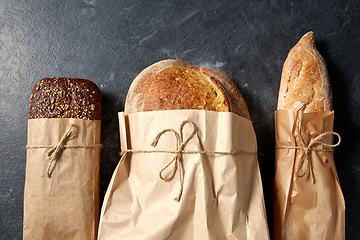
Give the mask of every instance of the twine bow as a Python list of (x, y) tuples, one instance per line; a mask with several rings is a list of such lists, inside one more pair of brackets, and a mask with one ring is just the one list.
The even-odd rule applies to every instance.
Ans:
[(76, 126), (71, 123), (67, 126), (67, 128), (60, 140), (57, 144), (53, 145), (42, 145), (26, 146), (26, 149), (47, 148), (51, 148), (46, 152), (45, 156), (49, 159), (49, 162), (47, 168), (47, 177), (50, 178), (57, 162), (59, 159), (63, 150), (66, 148), (97, 148), (97, 147), (101, 148), (103, 146), (100, 144), (92, 144), (84, 145), (80, 144), (74, 145), (70, 145), (66, 144), (68, 141), (72, 139), (77, 137), (77, 130), (74, 130)]
[[(341, 139), (340, 135), (338, 133), (331, 131), (325, 132), (311, 139), (308, 145), (306, 145), (300, 131), (300, 119), (298, 119), (297, 124), (297, 132), (301, 142), (302, 146), (285, 146), (275, 147), (278, 149), (300, 149), (304, 151), (304, 154), (300, 161), (297, 164), (295, 173), (298, 178), (301, 178), (305, 176), (308, 171), (313, 184), (315, 183), (315, 179), (314, 175), (312, 162), (311, 159), (311, 155), (310, 157), (312, 151), (329, 152), (333, 152), (333, 148), (339, 146)], [(324, 136), (332, 134), (338, 137), (338, 142), (335, 144), (328, 144), (321, 141), (320, 141)], [(324, 146), (324, 147), (328, 147), (331, 149), (327, 149), (313, 148), (317, 145)], [(307, 164), (305, 169), (304, 169), (302, 173), (300, 172), (303, 167), (305, 163), (306, 160)]]
[[(194, 123), (188, 120), (184, 120), (180, 125), (179, 133), (172, 129), (165, 129), (159, 132), (151, 144), (155, 148), (159, 140), (162, 135), (167, 132), (173, 132), (176, 138), (176, 150), (171, 151), (167, 150), (139, 150), (127, 149), (121, 152), (122, 157), (127, 153), (171, 153), (175, 154), (174, 158), (160, 171), (159, 176), (161, 180), (167, 181), (171, 181), (174, 177), (177, 171), (179, 172), (180, 182), (180, 189), (178, 195), (173, 199), (179, 203), (183, 190), (184, 178), (182, 158), (183, 154), (214, 154), (234, 156), (240, 154), (257, 155), (257, 152), (234, 151), (226, 152), (217, 151), (195, 150), (186, 150), (184, 149), (187, 144), (193, 137), (198, 131)], [(184, 140), (183, 129), (186, 124), (190, 124), (192, 128), (191, 134)], [(170, 175), (164, 177), (162, 173), (174, 163), (174, 166)]]
[[(156, 147), (157, 144), (160, 138), (164, 133), (169, 132), (173, 132), (176, 138), (176, 146), (175, 155), (173, 159), (160, 171), (159, 175), (160, 179), (164, 180), (165, 181), (171, 181), (175, 175), (177, 171), (179, 171), (180, 183), (180, 188), (179, 193), (177, 197), (175, 197), (175, 201), (179, 202), (183, 191), (184, 176), (183, 172), (182, 157), (183, 152), (186, 145), (195, 134), (196, 133), (196, 129), (195, 124), (187, 120), (184, 120), (181, 124), (179, 133), (172, 129), (166, 129), (162, 131), (159, 133), (151, 144), (151, 146)], [(183, 128), (187, 123), (191, 125), (192, 126), (192, 130), (191, 134), (188, 136), (184, 142), (183, 135)], [(174, 161), (174, 166), (172, 171), (170, 175), (165, 177), (164, 178), (163, 173)]]
[(51, 148), (46, 154), (47, 158), (50, 160), (47, 169), (47, 174), (48, 178), (50, 178), (52, 173), (59, 158), (62, 152), (65, 147), (65, 144), (70, 140), (77, 137), (77, 134), (72, 130), (73, 126), (74, 125), (70, 123), (67, 128), (65, 132), (58, 143)]

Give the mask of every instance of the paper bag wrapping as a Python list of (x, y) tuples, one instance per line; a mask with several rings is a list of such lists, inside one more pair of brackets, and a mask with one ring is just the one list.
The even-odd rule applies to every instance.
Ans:
[[(24, 216), (23, 239), (92, 239), (96, 239), (98, 225), (99, 205), (99, 169), (100, 147), (88, 147), (100, 143), (100, 121), (86, 120), (70, 118), (42, 118), (28, 120), (28, 142), (26, 174), (24, 197)], [(69, 124), (73, 124), (77, 137), (71, 139), (65, 143), (65, 147), (56, 162), (49, 178), (47, 174), (49, 160), (46, 155), (50, 148), (41, 146), (54, 146), (60, 141)], [(83, 145), (83, 147), (73, 148), (66, 148), (71, 145)]]
[[(274, 239), (280, 239), (284, 240), (293, 239), (345, 239), (345, 204), (334, 162), (332, 151), (310, 151), (307, 160), (304, 149), (276, 149), (276, 159), (274, 189)], [(302, 147), (301, 137), (306, 146), (320, 134), (333, 131), (334, 112), (329, 111), (310, 113), (301, 113), (296, 111), (284, 110), (279, 110), (275, 112), (275, 124), (276, 146), (281, 147), (287, 146), (290, 147)], [(320, 140), (328, 144), (332, 144), (333, 138), (332, 134), (327, 134)], [(332, 150), (320, 144), (316, 144), (313, 148)]]
[[(130, 114), (119, 113), (121, 145), (122, 151), (131, 150), (151, 151), (156, 150), (170, 152), (127, 152), (121, 159), (113, 175), (104, 200), (101, 214), (98, 239), (203, 239), (269, 239), (261, 179), (256, 153), (257, 149), (256, 137), (253, 129), (252, 122), (233, 113), (223, 113), (197, 110), (168, 110), (170, 111), (142, 112)], [(176, 154), (172, 152), (176, 149), (176, 138), (173, 132), (165, 132), (160, 138), (156, 147), (150, 146), (154, 139), (162, 130), (171, 128), (180, 134), (179, 126), (185, 119), (195, 124), (197, 132), (189, 141), (184, 149), (188, 151), (195, 151), (244, 152), (234, 156), (222, 154), (200, 153), (183, 153), (181, 159), (182, 166), (178, 167), (173, 179), (166, 181), (159, 178), (160, 171), (169, 164)], [(185, 124), (183, 130), (184, 141), (188, 138), (192, 130), (191, 124)], [(165, 178), (173, 171), (175, 163), (171, 163), (163, 172)], [(181, 190), (179, 167), (183, 173), (183, 190)], [(173, 199), (178, 195), (180, 190), (182, 194), (179, 203)]]

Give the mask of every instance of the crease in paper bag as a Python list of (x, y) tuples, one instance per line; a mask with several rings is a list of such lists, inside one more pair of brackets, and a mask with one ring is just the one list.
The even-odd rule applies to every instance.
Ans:
[[(97, 234), (99, 207), (99, 170), (100, 148), (70, 148), (64, 149), (56, 163), (54, 170), (50, 179), (47, 175), (47, 169), (49, 161), (45, 154), (50, 148), (37, 148), (33, 149), (28, 149), (27, 154), (26, 176), (24, 194), (24, 226), (23, 239), (95, 239)], [(74, 124), (78, 129), (77, 137), (70, 140), (67, 144), (84, 145), (89, 145), (100, 144), (100, 121), (83, 120), (70, 118), (59, 119), (57, 118), (44, 118), (40, 119), (30, 119), (28, 122), (28, 146), (49, 145), (53, 146), (58, 143), (70, 123)]]
[[(297, 165), (304, 155), (303, 150), (287, 149), (276, 149), (276, 159), (274, 187), (274, 239), (293, 239), (294, 237), (304, 239), (344, 239), (345, 211), (345, 204), (336, 170), (332, 152), (321, 152), (315, 151), (311, 152), (311, 161), (313, 169), (315, 184), (312, 184), (309, 172), (304, 177), (298, 178), (295, 174)], [(310, 140), (324, 132), (329, 132), (333, 130), (334, 112), (299, 113), (295, 111), (283, 110), (278, 110), (275, 114), (276, 146), (301, 146), (296, 125), (298, 117), (300, 118), (301, 130), (301, 135), (307, 145)], [(333, 137), (329, 134), (323, 138), (324, 142), (331, 143)]]
[[(228, 237), (228, 239), (269, 239), (260, 173), (256, 155), (217, 156), (206, 154), (183, 154), (184, 184), (183, 193), (179, 203), (173, 200), (179, 189), (179, 178), (178, 174), (169, 182), (162, 181), (159, 177), (159, 171), (174, 157), (174, 153), (126, 153), (121, 159), (113, 175), (104, 200), (101, 216), (98, 239), (111, 239), (116, 237), (126, 239), (216, 239)], [(185, 148), (187, 150), (197, 150), (203, 148), (208, 151), (236, 151), (257, 152), (256, 137), (251, 122), (232, 113), (223, 113), (194, 110), (180, 110), (176, 111), (145, 112), (126, 115), (119, 112), (119, 120), (122, 151), (126, 150), (129, 146), (136, 150), (152, 150), (150, 144), (158, 133), (166, 128), (171, 128), (178, 132), (180, 123), (185, 119), (193, 121), (201, 132), (191, 140)], [(175, 137), (170, 133), (166, 133), (161, 138), (156, 148), (170, 151), (175, 149)], [(185, 128), (184, 138), (189, 133), (189, 129)]]

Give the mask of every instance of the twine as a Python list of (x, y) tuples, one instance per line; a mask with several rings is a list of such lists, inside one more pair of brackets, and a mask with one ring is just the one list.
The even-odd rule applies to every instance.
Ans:
[[(297, 125), (296, 129), (302, 145), (302, 147), (296, 146), (280, 146), (275, 148), (278, 149), (299, 149), (304, 151), (304, 154), (300, 161), (297, 164), (295, 173), (298, 178), (303, 178), (308, 171), (313, 185), (315, 182), (315, 180), (311, 158), (310, 156), (312, 151), (329, 152), (334, 152), (333, 148), (339, 146), (341, 141), (341, 138), (339, 134), (335, 132), (331, 131), (325, 132), (319, 135), (314, 138), (312, 138), (307, 146), (306, 145), (302, 136), (301, 137), (300, 128), (300, 121), (299, 117), (297, 121)], [(321, 141), (320, 140), (325, 136), (330, 134), (338, 137), (338, 142), (335, 144), (328, 144)], [(315, 145), (320, 145), (325, 147), (329, 147), (331, 149), (324, 149), (314, 148)], [(305, 161), (307, 162), (306, 168), (301, 174), (300, 171), (301, 169), (304, 165)]]
[(46, 148), (50, 148), (45, 154), (49, 161), (47, 168), (47, 177), (50, 178), (57, 162), (59, 159), (63, 150), (66, 148), (93, 148), (100, 147), (101, 149), (102, 145), (101, 144), (85, 145), (66, 145), (67, 142), (72, 139), (77, 137), (77, 133), (74, 129), (74, 125), (70, 123), (67, 128), (65, 132), (58, 143), (54, 145), (42, 145), (26, 146), (26, 149)]
[[(159, 176), (161, 180), (167, 181), (171, 181), (174, 177), (177, 171), (179, 172), (180, 183), (180, 187), (178, 195), (173, 199), (178, 202), (179, 202), (181, 198), (183, 190), (184, 180), (182, 157), (183, 154), (212, 154), (229, 155), (233, 155), (231, 156), (242, 154), (257, 155), (257, 153), (244, 152), (236, 151), (231, 152), (209, 151), (201, 151), (197, 150), (193, 151), (185, 150), (184, 149), (187, 144), (193, 137), (198, 131), (194, 123), (188, 120), (185, 120), (181, 123), (179, 133), (172, 129), (165, 129), (158, 133), (158, 134), (150, 145), (155, 148), (159, 140), (162, 135), (167, 132), (173, 132), (176, 138), (176, 150), (172, 151), (164, 150), (134, 150), (128, 149), (121, 152), (121, 156), (127, 153), (171, 153), (175, 154), (174, 158), (160, 171)], [(192, 128), (192, 132), (184, 141), (183, 136), (183, 129), (186, 124), (190, 124)], [(164, 177), (163, 172), (174, 162), (174, 166), (170, 175)]]

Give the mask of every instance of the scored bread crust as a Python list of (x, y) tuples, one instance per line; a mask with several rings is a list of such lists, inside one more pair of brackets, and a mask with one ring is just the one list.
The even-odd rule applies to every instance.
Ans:
[(134, 80), (129, 89), (125, 105), (125, 113), (129, 113), (147, 111), (183, 109), (193, 109), (217, 111), (232, 112), (249, 119), (251, 119), (245, 102), (239, 91), (231, 80), (224, 74), (219, 71), (195, 65), (190, 63), (172, 59), (168, 59), (156, 63), (143, 70)]
[(316, 48), (313, 31), (310, 31), (302, 37), (299, 41), (290, 51), (284, 64), (282, 72), (277, 109), (283, 109), (307, 112), (328, 111), (332, 111), (332, 99), (331, 88), (325, 61)]
[(225, 90), (229, 99), (231, 108), (231, 111), (239, 115), (248, 119), (251, 119), (246, 102), (239, 90), (230, 78), (220, 71), (213, 69), (202, 67), (200, 67), (200, 69), (204, 75), (207, 74), (216, 79)]

